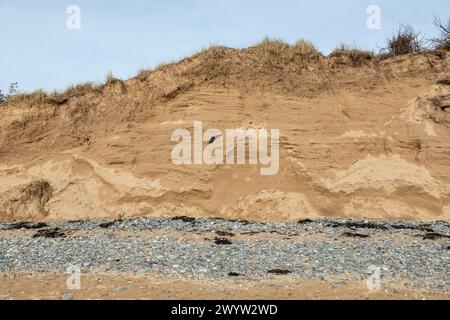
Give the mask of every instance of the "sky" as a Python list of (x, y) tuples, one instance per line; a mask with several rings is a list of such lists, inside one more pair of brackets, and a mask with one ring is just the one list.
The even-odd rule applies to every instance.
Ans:
[[(38, 89), (49, 91), (62, 90), (72, 84), (90, 81), (102, 83), (109, 71), (115, 76), (124, 79), (132, 78), (141, 68), (150, 68), (162, 63), (174, 61), (190, 55), (213, 44), (218, 44), (236, 48), (244, 48), (255, 44), (267, 36), (293, 43), (299, 39), (311, 40), (325, 55), (344, 42), (365, 49), (378, 49), (400, 24), (410, 24), (430, 38), (438, 34), (433, 24), (433, 16), (437, 15), (444, 19), (450, 18), (450, 0), (284, 0), (102, 0), (39, 0), (0, 0), (0, 90), (5, 90), (11, 82), (18, 82), (20, 91), (29, 92)], [(369, 29), (366, 24), (371, 14), (366, 11), (371, 4), (380, 7), (381, 29)], [(80, 13), (78, 20), (74, 20), (73, 11), (67, 12), (70, 5), (78, 6)], [(79, 28), (68, 28), (67, 21), (80, 21)]]

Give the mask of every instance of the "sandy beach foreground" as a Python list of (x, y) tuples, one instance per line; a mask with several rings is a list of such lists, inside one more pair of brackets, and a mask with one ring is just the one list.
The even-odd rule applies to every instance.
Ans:
[(106, 273), (94, 274), (83, 274), (81, 280), (82, 286), (80, 290), (68, 290), (66, 284), (68, 275), (62, 274), (24, 273), (17, 274), (3, 273), (0, 277), (0, 299), (4, 300), (33, 299), (68, 300), (90, 299), (111, 300), (123, 299), (160, 300), (255, 300), (333, 300), (337, 299), (366, 300), (382, 300), (387, 299), (404, 300), (428, 300), (432, 299), (445, 300), (449, 299), (449, 292), (443, 293), (432, 293), (421, 290), (413, 290), (400, 286), (394, 288), (371, 291), (366, 288), (364, 283), (354, 283), (343, 285), (303, 279), (291, 276), (283, 276), (275, 280), (258, 283), (244, 281), (190, 280), (168, 279), (132, 274), (111, 274)]

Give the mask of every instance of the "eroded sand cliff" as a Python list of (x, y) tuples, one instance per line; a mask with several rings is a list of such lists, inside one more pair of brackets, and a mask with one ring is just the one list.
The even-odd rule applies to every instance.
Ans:
[[(284, 221), (325, 216), (361, 217), (371, 219), (450, 220), (450, 106), (449, 53), (408, 55), (381, 61), (368, 59), (356, 64), (344, 55), (330, 57), (275, 53), (258, 47), (240, 50), (215, 47), (176, 63), (167, 65), (125, 81), (113, 80), (92, 90), (73, 95), (23, 99), (0, 109), (0, 219), (71, 220), (105, 217), (175, 215), (210, 216), (254, 220)], [(194, 121), (202, 121), (205, 128), (229, 129), (238, 128), (280, 128), (280, 170), (276, 176), (261, 176), (257, 165), (175, 166), (169, 157), (174, 144), (171, 140), (172, 131), (180, 127), (192, 130)]]

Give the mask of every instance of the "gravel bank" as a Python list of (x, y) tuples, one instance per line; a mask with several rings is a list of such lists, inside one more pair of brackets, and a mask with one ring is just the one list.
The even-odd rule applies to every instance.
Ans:
[(76, 221), (46, 224), (26, 223), (0, 223), (0, 272), (32, 271), (45, 272), (65, 272), (69, 265), (81, 266), (82, 272), (106, 271), (161, 275), (186, 279), (246, 279), (254, 281), (292, 275), (308, 279), (327, 281), (344, 284), (350, 281), (363, 281), (369, 277), (368, 267), (380, 267), (382, 282), (385, 286), (401, 283), (408, 287), (418, 288), (442, 293), (450, 291), (450, 225), (443, 221), (426, 223), (406, 221), (363, 221), (339, 219), (307, 220), (296, 223), (258, 223), (217, 219), (177, 217), (141, 218), (119, 221)]

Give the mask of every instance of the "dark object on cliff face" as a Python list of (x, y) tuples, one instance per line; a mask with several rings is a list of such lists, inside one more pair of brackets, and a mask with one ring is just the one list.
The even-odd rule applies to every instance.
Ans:
[(213, 144), (216, 140), (222, 136), (223, 135), (219, 135), (215, 136), (211, 137), (212, 138), (208, 141), (208, 145), (209, 145)]

